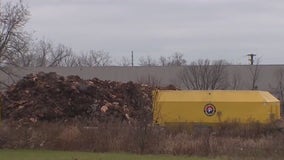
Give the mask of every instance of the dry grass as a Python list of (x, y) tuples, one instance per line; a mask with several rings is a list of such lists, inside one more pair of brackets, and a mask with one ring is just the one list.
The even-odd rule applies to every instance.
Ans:
[(256, 123), (245, 124), (233, 123), (220, 124), (212, 127), (190, 126), (161, 127), (155, 126), (149, 126), (141, 124), (133, 126), (126, 124), (102, 124), (90, 127), (83, 125), (87, 123), (39, 123), (32, 125), (19, 125), (11, 123), (3, 122), (0, 129), (0, 148), (45, 149), (68, 150), (106, 152), (124, 152), (137, 153), (160, 154), (185, 155), (208, 156), (253, 157), (284, 157), (284, 133), (280, 132), (273, 124), (263, 125)]

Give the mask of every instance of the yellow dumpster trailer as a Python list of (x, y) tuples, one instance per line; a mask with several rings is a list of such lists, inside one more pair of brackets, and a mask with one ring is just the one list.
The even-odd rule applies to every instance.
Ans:
[(153, 122), (160, 125), (180, 123), (214, 123), (236, 121), (242, 123), (252, 122), (268, 123), (272, 120), (280, 119), (280, 104), (279, 100), (266, 91), (232, 91), (228, 90), (196, 91), (179, 91), (157, 90), (153, 93)]

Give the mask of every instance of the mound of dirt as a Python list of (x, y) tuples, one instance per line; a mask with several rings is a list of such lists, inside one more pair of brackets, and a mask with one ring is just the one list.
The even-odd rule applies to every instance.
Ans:
[[(103, 81), (96, 78), (89, 80), (83, 80), (77, 76), (73, 76), (63, 77), (53, 72), (49, 73), (29, 74), (19, 81), (14, 85), (10, 86), (2, 96), (2, 118), (4, 119), (28, 122), (49, 121), (67, 121), (72, 118), (81, 119), (95, 120), (99, 122), (122, 121), (129, 121), (133, 120), (140, 121), (151, 121), (152, 92), (155, 88), (145, 85), (131, 82), (125, 83), (110, 81)], [(176, 89), (173, 85), (165, 89)]]

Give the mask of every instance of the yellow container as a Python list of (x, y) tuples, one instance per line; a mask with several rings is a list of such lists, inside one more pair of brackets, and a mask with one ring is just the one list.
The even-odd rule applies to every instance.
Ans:
[(252, 122), (268, 123), (272, 120), (280, 119), (280, 101), (273, 96), (269, 92), (263, 91), (233, 91), (223, 90), (201, 91), (174, 91), (156, 90), (153, 94), (153, 119), (154, 123), (162, 125), (169, 123), (212, 123), (236, 121), (243, 123)]

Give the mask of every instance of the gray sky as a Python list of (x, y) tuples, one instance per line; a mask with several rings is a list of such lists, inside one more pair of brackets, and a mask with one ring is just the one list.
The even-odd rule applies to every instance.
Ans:
[(248, 63), (246, 54), (250, 53), (254, 53), (261, 58), (261, 63), (266, 64), (284, 64), (284, 1), (282, 0), (26, 0), (31, 12), (31, 18), (27, 26), (28, 31), (35, 31), (35, 35), (40, 38), (44, 37), (57, 43), (62, 43), (73, 48), (76, 52), (86, 51), (91, 49), (108, 51), (117, 61), (122, 56), (129, 56), (131, 50), (134, 50), (135, 58), (149, 55), (156, 58), (162, 55), (167, 56), (175, 52), (180, 52), (184, 54), (188, 62), (200, 59), (224, 59), (230, 62), (244, 64)]

